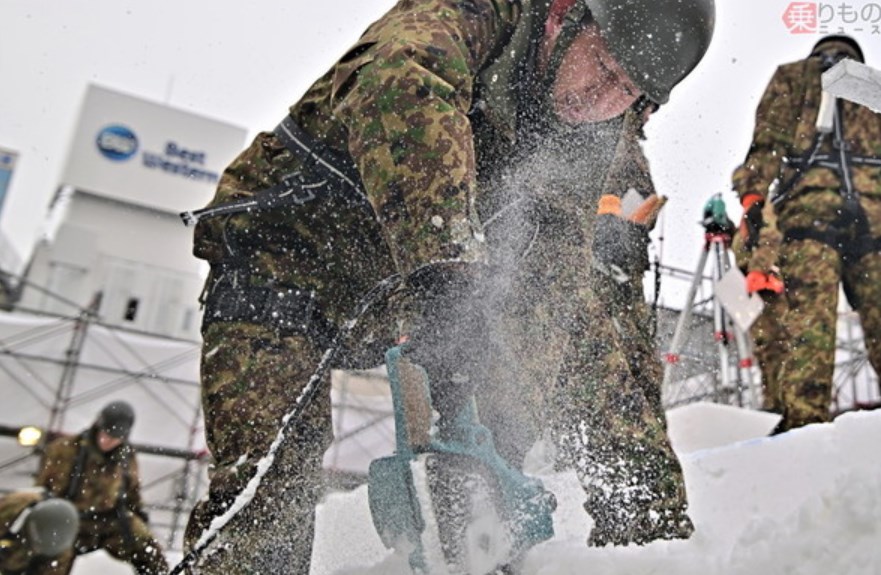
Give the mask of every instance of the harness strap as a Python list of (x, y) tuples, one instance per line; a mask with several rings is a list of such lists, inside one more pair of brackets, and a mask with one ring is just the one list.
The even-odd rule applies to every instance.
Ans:
[(122, 476), (122, 483), (116, 504), (116, 511), (124, 542), (127, 548), (134, 550), (136, 543), (133, 531), (126, 512), (127, 511), (128, 491), (131, 483), (130, 472), (130, 457), (134, 456), (130, 451), (126, 453), (124, 458), (120, 465)]
[[(817, 154), (814, 158), (811, 167), (821, 167), (835, 170), (839, 170), (839, 163), (837, 155), (827, 154)], [(849, 157), (849, 160), (852, 165), (858, 166), (881, 167), (881, 158), (872, 156), (860, 156), (854, 155)], [(805, 162), (805, 158), (800, 157), (787, 160), (789, 164), (800, 169)]]
[(72, 469), (70, 482), (64, 496), (65, 499), (72, 502), (77, 500), (78, 493), (82, 485), (84, 468), (87, 455), (87, 449), (85, 443), (87, 434), (83, 433), (79, 435), (80, 442), (78, 448), (73, 468)]
[(358, 170), (350, 157), (343, 157), (315, 139), (301, 128), (291, 116), (286, 116), (279, 125), (275, 128), (274, 133), (279, 139), (295, 156), (300, 158), (316, 172), (326, 177), (334, 179), (339, 183), (363, 194), (363, 189)]
[(193, 226), (202, 219), (256, 210), (265, 210), (291, 206), (299, 206), (321, 198), (337, 189), (345, 190), (367, 200), (358, 172), (352, 160), (343, 157), (315, 139), (297, 125), (292, 117), (288, 116), (273, 130), (275, 135), (295, 157), (302, 161), (302, 168), (283, 176), (281, 183), (255, 192), (252, 196), (197, 210), (182, 212), (180, 216), (186, 226)]
[(826, 134), (818, 131), (814, 137), (813, 145), (802, 155), (794, 158), (785, 157), (784, 162), (793, 167), (796, 171), (787, 181), (773, 192), (771, 201), (776, 207), (788, 198), (791, 191), (808, 170), (817, 167), (830, 169), (837, 173), (842, 180), (842, 185), (839, 193), (852, 211), (858, 212), (857, 192), (853, 184), (851, 170), (853, 166), (881, 167), (881, 158), (872, 156), (865, 156), (853, 155), (848, 151), (848, 144), (844, 138), (843, 103), (839, 100), (836, 104), (833, 119), (834, 132), (833, 147), (837, 150), (835, 154), (818, 153), (825, 140)]

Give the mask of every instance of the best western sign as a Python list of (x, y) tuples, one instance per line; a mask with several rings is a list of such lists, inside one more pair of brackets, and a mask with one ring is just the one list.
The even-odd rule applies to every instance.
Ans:
[(201, 206), (211, 198), (216, 184), (224, 168), (243, 148), (246, 134), (243, 129), (193, 114), (91, 85), (87, 92), (61, 183), (92, 193), (169, 212), (177, 212)]

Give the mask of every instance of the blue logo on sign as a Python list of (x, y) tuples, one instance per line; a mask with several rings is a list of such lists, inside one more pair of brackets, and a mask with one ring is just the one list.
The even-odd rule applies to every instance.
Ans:
[(122, 125), (111, 125), (102, 129), (98, 134), (96, 140), (97, 147), (102, 154), (109, 159), (115, 161), (125, 161), (132, 157), (138, 150), (138, 141), (136, 136), (132, 130)]

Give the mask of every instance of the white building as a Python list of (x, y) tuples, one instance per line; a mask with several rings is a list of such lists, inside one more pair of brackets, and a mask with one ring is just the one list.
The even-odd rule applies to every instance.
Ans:
[(100, 321), (167, 336), (197, 339), (199, 323), (197, 301), (206, 267), (190, 252), (192, 230), (185, 227), (177, 214), (186, 210), (202, 207), (209, 201), (223, 168), (243, 149), (247, 132), (241, 128), (92, 85), (87, 92), (56, 195), (47, 218), (47, 233), (32, 255), (18, 305), (23, 308), (70, 315), (97, 302)]

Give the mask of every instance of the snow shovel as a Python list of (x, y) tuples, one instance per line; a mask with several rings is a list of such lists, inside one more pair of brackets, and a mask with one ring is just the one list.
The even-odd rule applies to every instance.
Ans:
[(479, 423), (473, 398), (456, 417), (454, 440), (442, 441), (431, 434), (432, 411), (426, 373), (402, 356), (402, 347), (394, 347), (386, 355), (396, 426), (396, 452), (391, 456), (374, 460), (368, 469), (368, 500), (375, 528), (386, 547), (406, 552), (414, 573), (436, 575), (480, 575), (503, 572), (532, 546), (553, 537), (552, 513), (556, 506), (554, 496), (536, 479), (527, 477), (507, 463), (496, 451), (490, 431)]

